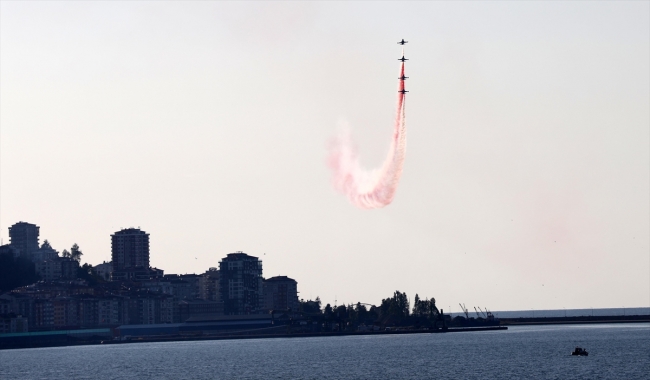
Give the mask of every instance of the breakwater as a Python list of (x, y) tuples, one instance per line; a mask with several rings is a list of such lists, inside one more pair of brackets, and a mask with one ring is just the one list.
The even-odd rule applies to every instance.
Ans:
[(610, 323), (650, 323), (650, 315), (639, 315), (613, 316), (589, 316), (567, 317), (532, 317), (510, 318), (504, 318), (500, 319), (500, 325), (504, 326), (513, 325), (530, 325), (563, 324), (587, 324)]

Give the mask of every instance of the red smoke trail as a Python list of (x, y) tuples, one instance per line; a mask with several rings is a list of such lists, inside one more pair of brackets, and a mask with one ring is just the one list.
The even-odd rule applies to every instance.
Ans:
[[(398, 92), (397, 109), (393, 135), (388, 154), (381, 168), (368, 172), (363, 170), (360, 165), (356, 149), (352, 143), (348, 132), (334, 139), (329, 147), (328, 164), (333, 172), (332, 182), (335, 189), (347, 196), (352, 204), (363, 209), (381, 208), (391, 203), (395, 195), (402, 172), (405, 157), (406, 139), (405, 112), (405, 96), (404, 92)], [(400, 78), (398, 87), (399, 91), (404, 90), (404, 62), (402, 62), (400, 68)]]

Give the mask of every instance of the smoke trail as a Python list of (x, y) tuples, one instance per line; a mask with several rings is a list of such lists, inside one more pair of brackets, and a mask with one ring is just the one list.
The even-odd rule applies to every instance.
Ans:
[[(402, 172), (405, 157), (406, 139), (405, 112), (405, 92), (398, 92), (397, 108), (393, 134), (388, 154), (382, 166), (369, 172), (362, 169), (360, 165), (356, 148), (352, 142), (349, 133), (344, 133), (333, 139), (329, 146), (328, 164), (333, 173), (332, 182), (335, 189), (347, 196), (352, 204), (362, 209), (371, 209), (383, 207), (391, 203), (395, 195)], [(404, 61), (400, 66), (400, 78), (398, 87), (399, 91), (404, 91)]]

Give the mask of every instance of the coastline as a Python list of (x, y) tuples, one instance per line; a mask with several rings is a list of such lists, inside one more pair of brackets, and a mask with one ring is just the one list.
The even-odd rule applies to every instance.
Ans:
[(58, 347), (88, 345), (169, 342), (181, 342), (215, 340), (271, 339), (276, 338), (296, 338), (389, 335), (425, 334), (497, 331), (507, 331), (509, 326), (564, 325), (650, 323), (650, 315), (642, 315), (640, 316), (618, 316), (535, 318), (523, 318), (501, 319), (499, 326), (451, 327), (444, 329), (413, 329), (405, 328), (396, 330), (368, 331), (316, 332), (255, 333), (251, 331), (241, 331), (229, 333), (214, 333), (198, 332), (194, 334), (151, 335), (117, 337), (97, 336), (76, 337), (71, 335), (59, 335), (57, 339), (35, 336), (13, 339), (0, 335), (0, 350), (48, 347)]
[(504, 331), (509, 328), (506, 326), (488, 326), (484, 327), (465, 327), (442, 329), (433, 329), (429, 330), (419, 329), (411, 329), (384, 331), (369, 331), (329, 332), (304, 332), (273, 334), (248, 334), (245, 332), (234, 334), (211, 334), (143, 336), (124, 339), (120, 340), (110, 339), (87, 339), (83, 340), (73, 339), (67, 339), (59, 341), (44, 341), (36, 339), (27, 339), (11, 342), (15, 344), (0, 344), (0, 350), (29, 348), (74, 346), (85, 345), (144, 343), (163, 342), (181, 342), (215, 340), (271, 339), (276, 338), (299, 338), (322, 337), (358, 336), (381, 335), (433, 334), (440, 333), (451, 333), (489, 331)]

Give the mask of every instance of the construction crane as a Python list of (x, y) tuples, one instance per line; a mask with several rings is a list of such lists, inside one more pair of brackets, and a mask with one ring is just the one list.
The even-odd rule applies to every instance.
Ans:
[(459, 303), (459, 305), (464, 313), (466, 317), (466, 319), (469, 319), (469, 316), (468, 311), (464, 305)]

